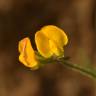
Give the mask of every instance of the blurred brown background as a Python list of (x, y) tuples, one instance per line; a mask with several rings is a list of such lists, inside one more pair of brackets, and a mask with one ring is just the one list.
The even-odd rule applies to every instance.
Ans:
[(18, 61), (18, 55), (19, 57), (18, 48), (18, 41), (27, 36), (29, 36), (35, 48), (34, 40), (34, 36), (35, 32), (41, 28), (42, 26), (51, 24), (59, 27), (63, 29), (68, 35), (69, 39), (69, 43), (65, 48), (65, 56), (70, 56), (72, 62), (86, 66), (87, 64), (95, 67), (96, 65), (96, 11), (96, 0), (0, 0), (0, 96), (96, 96), (96, 84), (95, 80), (89, 78), (79, 73), (78, 73), (66, 68), (59, 64), (52, 65), (52, 64), (47, 65), (39, 70), (33, 71), (26, 67)]

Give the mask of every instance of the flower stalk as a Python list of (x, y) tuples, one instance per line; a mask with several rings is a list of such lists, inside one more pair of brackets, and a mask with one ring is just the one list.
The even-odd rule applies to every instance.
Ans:
[(74, 64), (70, 62), (65, 58), (67, 57), (60, 58), (56, 58), (52, 57), (54, 58), (45, 59), (41, 59), (40, 61), (42, 65), (42, 67), (46, 64), (52, 64), (57, 63), (61, 64), (70, 69), (74, 71), (79, 72), (84, 75), (90, 78), (96, 79), (96, 70), (94, 68), (86, 67), (76, 64)]
[(70, 62), (63, 59), (63, 60), (60, 59), (58, 60), (57, 61), (62, 64), (68, 68), (72, 69), (73, 70), (81, 73), (86, 76), (96, 79), (96, 70), (95, 70), (92, 68), (87, 68), (77, 64), (74, 64)]

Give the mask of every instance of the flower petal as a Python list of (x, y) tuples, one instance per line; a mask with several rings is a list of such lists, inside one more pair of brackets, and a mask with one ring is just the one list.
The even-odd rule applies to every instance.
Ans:
[(64, 56), (64, 49), (62, 47), (58, 47), (55, 42), (54, 44), (54, 41), (50, 40), (49, 40), (50, 46), (50, 51), (54, 53), (53, 54), (60, 57)]
[(58, 43), (56, 44), (60, 47), (61, 46), (62, 47), (68, 43), (68, 38), (64, 31), (61, 29), (53, 25), (50, 25), (43, 27), (41, 30), (49, 39), (55, 41), (53, 42)]
[(46, 58), (48, 58), (52, 56), (53, 52), (50, 51), (50, 47), (49, 40), (41, 31), (37, 31), (39, 32), (36, 32), (35, 37), (35, 42), (39, 53)]
[(31, 45), (30, 39), (29, 38), (25, 38), (19, 42), (19, 53), (20, 51), (19, 61), (23, 63), (24, 65), (33, 69), (37, 69), (38, 67), (38, 63), (35, 57), (35, 53)]

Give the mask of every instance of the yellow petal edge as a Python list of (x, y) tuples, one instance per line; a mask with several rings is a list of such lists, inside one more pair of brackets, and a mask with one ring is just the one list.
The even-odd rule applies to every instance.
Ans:
[(68, 42), (68, 38), (65, 32), (61, 29), (56, 26), (52, 25), (46, 25), (48, 26), (44, 26), (41, 30), (47, 37), (57, 43), (58, 46), (63, 46), (67, 44)]

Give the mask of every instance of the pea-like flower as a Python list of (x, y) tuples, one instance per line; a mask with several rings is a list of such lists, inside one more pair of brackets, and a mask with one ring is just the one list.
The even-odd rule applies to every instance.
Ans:
[(36, 32), (35, 36), (35, 40), (37, 47), (38, 50), (40, 54), (46, 58), (48, 58), (54, 55), (59, 56), (63, 56), (64, 54), (64, 48), (63, 50), (64, 45), (66, 45), (68, 41), (68, 40), (67, 36), (63, 30), (57, 27), (52, 25), (48, 25), (48, 26), (43, 27), (40, 31)]
[[(57, 27), (52, 25), (47, 25), (49, 26), (46, 26), (42, 28), (40, 29), (42, 30), (37, 31), (35, 35), (35, 42), (37, 47), (38, 53), (39, 54), (46, 59), (51, 58), (54, 56), (59, 57), (63, 57), (64, 55), (64, 47), (68, 42), (68, 38), (64, 31), (61, 29)], [(32, 47), (31, 44), (30, 40), (28, 37), (23, 39), (19, 42), (19, 53), (20, 51), (19, 61), (25, 65), (25, 66), (29, 67), (34, 70), (34, 69), (38, 69), (39, 67), (40, 61), (36, 53)]]

